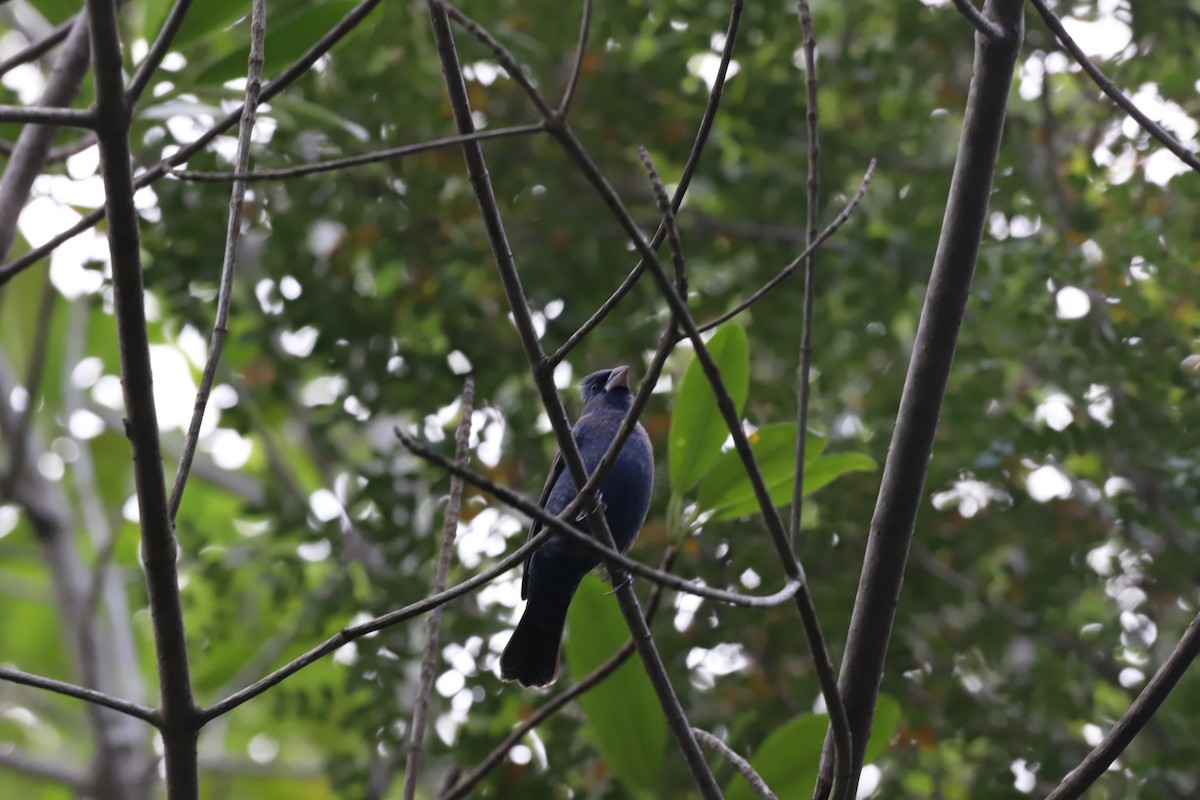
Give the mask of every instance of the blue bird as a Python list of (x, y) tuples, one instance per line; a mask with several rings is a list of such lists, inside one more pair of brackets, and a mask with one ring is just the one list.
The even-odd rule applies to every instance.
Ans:
[[(529, 556), (524, 567), (521, 597), (529, 602), (500, 659), (501, 679), (529, 686), (545, 686), (557, 680), (559, 666), (559, 651), (569, 605), (582, 579), (600, 562), (596, 555), (562, 534), (555, 534)], [(599, 486), (599, 495), (605, 506), (605, 516), (618, 548), (626, 552), (635, 540), (647, 515), (654, 476), (654, 459), (649, 437), (640, 422), (625, 442), (616, 461)], [(584, 408), (572, 431), (587, 471), (590, 475), (612, 442), (623, 418), (633, 404), (628, 367), (622, 366), (589, 374), (580, 382)], [(538, 505), (552, 515), (559, 515), (578, 495), (560, 452), (555, 458)], [(529, 536), (535, 536), (543, 526), (534, 520)]]

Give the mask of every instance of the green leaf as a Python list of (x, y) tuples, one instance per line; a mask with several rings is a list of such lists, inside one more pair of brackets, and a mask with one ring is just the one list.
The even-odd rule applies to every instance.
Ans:
[[(876, 462), (867, 455), (860, 453), (837, 453), (822, 456), (806, 463), (802, 496), (807, 497), (843, 475), (854, 471), (873, 471), (878, 468)], [(756, 514), (760, 509), (757, 499), (751, 493), (745, 500), (718, 508), (713, 515), (712, 520), (729, 520)], [(768, 489), (773, 504), (778, 507), (790, 504), (792, 500), (792, 484), (793, 478), (790, 474), (783, 482)]]
[[(584, 735), (593, 743), (615, 775), (632, 789), (654, 792), (660, 779), (667, 732), (656, 696), (639, 660), (635, 657), (630, 659), (604, 681), (580, 697), (579, 702), (587, 717)], [(629, 639), (629, 632), (614, 598), (607, 595), (608, 589), (598, 578), (591, 576), (582, 583), (571, 605), (568, 616), (570, 627), (565, 649), (567, 662), (573, 679), (581, 678), (605, 661)]]
[[(715, 396), (699, 361), (694, 358), (687, 369), (680, 387), (672, 418), (668, 444), (669, 474), (672, 491), (681, 496), (703, 478), (720, 454), (721, 447), (728, 435), (728, 428), (717, 406)], [(708, 349), (740, 415), (747, 395), (749, 375), (748, 370), (749, 352), (745, 330), (735, 325), (725, 325), (708, 341)]]
[[(810, 796), (816, 780), (820, 754), (828, 725), (828, 716), (806, 714), (795, 717), (777, 728), (769, 735), (749, 760), (756, 771), (779, 798), (801, 798)], [(726, 800), (756, 800), (756, 796), (741, 775), (732, 778), (724, 792)]]
[[(795, 452), (797, 443), (796, 427), (795, 423), (774, 423), (761, 428), (749, 437), (751, 448), (767, 488), (772, 490), (779, 486), (791, 486), (794, 479)], [(756, 498), (738, 453), (731, 449), (721, 453), (705, 477), (697, 498), (698, 509), (702, 511), (717, 510), (741, 505)], [(810, 433), (807, 438), (806, 463), (811, 463), (820, 456), (827, 440), (823, 437)]]
[[(780, 798), (805, 798), (810, 796), (816, 780), (820, 754), (828, 727), (828, 715), (805, 714), (788, 721), (769, 734), (749, 761), (771, 790)], [(899, 703), (889, 695), (881, 694), (878, 699), (864, 758), (865, 763), (873, 762), (881, 755), (890, 742), (900, 718)], [(739, 775), (731, 780), (724, 793), (727, 800), (755, 800), (755, 796), (743, 779)]]

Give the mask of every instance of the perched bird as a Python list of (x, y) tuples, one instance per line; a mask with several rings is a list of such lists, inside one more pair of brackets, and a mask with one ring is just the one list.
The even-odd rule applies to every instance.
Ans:
[[(522, 597), (529, 602), (500, 660), (502, 679), (528, 686), (544, 686), (554, 682), (558, 674), (560, 645), (570, 602), (582, 579), (599, 563), (594, 553), (567, 537), (556, 533), (529, 556), (523, 570)], [(639, 422), (624, 444), (614, 464), (599, 485), (599, 497), (604, 503), (607, 522), (618, 548), (624, 553), (632, 545), (647, 515), (653, 481), (653, 453), (648, 435)], [(580, 382), (584, 408), (572, 431), (586, 469), (590, 475), (612, 442), (633, 400), (627, 366), (621, 366), (589, 375)], [(560, 452), (555, 458), (538, 505), (553, 515), (559, 515), (578, 495)], [(534, 520), (529, 536), (535, 536), (543, 526)]]

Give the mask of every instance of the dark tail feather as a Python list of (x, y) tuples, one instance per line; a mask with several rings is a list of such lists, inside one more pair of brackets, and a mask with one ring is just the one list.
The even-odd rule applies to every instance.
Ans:
[(573, 591), (564, 598), (548, 593), (531, 597), (519, 622), (501, 657), (500, 663), (502, 680), (516, 681), (525, 686), (546, 686), (557, 680), (559, 669), (559, 652), (568, 609)]

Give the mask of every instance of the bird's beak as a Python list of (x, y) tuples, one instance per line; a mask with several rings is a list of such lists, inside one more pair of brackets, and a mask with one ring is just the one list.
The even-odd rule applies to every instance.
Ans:
[(630, 369), (626, 366), (621, 366), (612, 370), (608, 379), (605, 385), (605, 390), (610, 391), (618, 387), (628, 389), (630, 388), (630, 377), (629, 379)]

